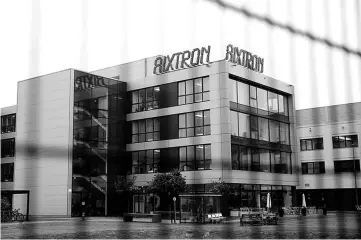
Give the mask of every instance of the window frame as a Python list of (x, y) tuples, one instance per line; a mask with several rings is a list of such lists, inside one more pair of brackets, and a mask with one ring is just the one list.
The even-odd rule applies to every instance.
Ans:
[[(160, 149), (146, 149), (148, 150), (135, 151), (131, 152), (132, 164), (132, 174), (142, 174), (155, 173), (159, 173), (160, 171)], [(148, 163), (148, 151), (152, 151), (152, 162), (150, 163)], [(137, 162), (138, 163), (134, 164), (133, 154), (136, 154), (137, 156)], [(143, 153), (144, 153), (144, 162), (140, 161), (140, 154)], [(159, 151), (158, 157), (156, 159), (155, 155), (156, 156), (155, 152), (158, 151)], [(153, 171), (148, 171), (148, 169), (153, 169)], [(138, 169), (136, 170), (138, 171), (134, 171), (134, 168)], [(144, 171), (140, 171), (140, 169), (144, 169)], [(150, 165), (151, 167), (151, 168), (149, 167)]]
[[(11, 157), (15, 157), (15, 151), (16, 147), (15, 138), (10, 138), (6, 139), (1, 139), (1, 158)], [(8, 144), (8, 146), (5, 146), (5, 144)], [(7, 153), (7, 155), (4, 154)], [(10, 143), (7, 143), (8, 142)], [(10, 148), (7, 148), (8, 147)], [(5, 151), (6, 150), (8, 151)]]
[[(140, 143), (145, 142), (160, 141), (160, 119), (158, 118), (146, 118), (148, 119), (144, 119), (136, 120), (131, 122), (131, 143)], [(147, 121), (152, 121), (153, 123), (153, 131), (148, 131), (147, 128)], [(133, 124), (137, 124), (137, 133), (133, 133)], [(140, 122), (144, 122), (144, 132), (141, 132)], [(153, 134), (153, 140), (148, 140), (148, 134)], [(144, 135), (144, 141), (141, 141), (140, 139), (141, 135)], [(158, 122), (158, 128), (156, 131), (156, 126), (155, 121), (157, 120)], [(134, 137), (137, 137), (137, 141), (134, 141)], [(157, 138), (155, 137), (156, 135), (157, 137)]]
[[(179, 81), (177, 85), (177, 90), (178, 106), (202, 102), (210, 101), (210, 81), (209, 76), (202, 76), (204, 77), (199, 77), (185, 80), (183, 81)], [(196, 92), (196, 80), (198, 80), (201, 79), (202, 83), (202, 88), (200, 92)], [(192, 83), (192, 89), (191, 93), (187, 93), (187, 81), (191, 81)], [(180, 84), (184, 84), (184, 93), (180, 93)], [(196, 97), (201, 94), (201, 99), (200, 101), (196, 101)], [(187, 101), (188, 97), (192, 97), (192, 101)], [(205, 88), (205, 86), (208, 86), (208, 89)], [(179, 100), (184, 98), (184, 101)], [(206, 84), (204, 82), (208, 81)]]
[(14, 163), (2, 163), (1, 166), (1, 182), (13, 182), (14, 180)]
[[(307, 151), (322, 150), (324, 149), (323, 138), (324, 137), (317, 137), (319, 138), (314, 138), (300, 139), (300, 151)], [(322, 148), (317, 148), (313, 147), (317, 145), (317, 143), (316, 141), (319, 141), (322, 140)], [(308, 144), (306, 143), (310, 142), (311, 144), (311, 149), (308, 149)]]
[[(179, 163), (179, 171), (196, 171), (211, 170), (212, 157), (211, 150), (211, 144), (200, 144), (196, 145), (184, 146), (177, 148), (179, 149), (178, 153)], [(197, 148), (198, 146), (202, 146), (203, 150), (203, 154), (202, 152), (203, 157), (202, 159), (198, 161), (197, 156)], [(191, 157), (193, 160), (192, 159), (188, 160), (189, 155), (187, 150), (191, 148), (193, 148), (193, 153)], [(185, 149), (185, 160), (181, 160), (181, 149)], [(206, 148), (208, 147), (209, 147), (208, 151), (210, 151), (209, 159), (208, 157), (207, 159)], [(184, 170), (185, 165), (186, 166), (190, 166), (190, 170)], [(198, 166), (197, 162), (198, 162), (202, 163)], [(199, 166), (201, 166), (201, 164), (203, 164), (203, 168)], [(206, 167), (209, 166), (209, 168)]]
[[(1, 118), (1, 134), (9, 133), (14, 132), (16, 132), (16, 113), (11, 113), (13, 114), (2, 115)], [(9, 124), (7, 123), (12, 122), (13, 120), (13, 124)], [(14, 119), (11, 119), (12, 118)], [(10, 119), (12, 120), (9, 120)]]
[[(146, 111), (155, 110), (153, 109), (158, 109), (161, 107), (159, 106), (160, 100), (155, 98), (157, 94), (159, 95), (159, 93), (156, 93), (161, 91), (160, 86), (159, 84), (158, 86), (154, 86), (145, 88), (139, 89), (132, 91), (131, 92), (131, 113), (141, 112)], [(150, 89), (152, 92), (152, 100), (149, 100), (147, 94)], [(134, 103), (133, 98), (133, 94), (136, 93), (137, 93), (137, 101), (138, 102)], [(144, 99), (143, 101), (139, 101), (141, 100), (141, 94), (140, 94), (143, 90), (144, 92)], [(139, 110), (143, 105), (143, 110)], [(151, 104), (152, 108), (148, 108)], [(156, 89), (160, 89), (157, 92), (156, 90)], [(134, 106), (137, 106), (135, 109)]]
[[(334, 161), (334, 172), (335, 174), (348, 173), (360, 172), (360, 159), (354, 159), (350, 160), (340, 160)], [(341, 165), (341, 163), (344, 163), (347, 162), (353, 167), (348, 168), (347, 169), (350, 171), (344, 171), (346, 168), (344, 166), (342, 169), (338, 169), (337, 170), (336, 165)], [(354, 170), (353, 168), (354, 164), (356, 169)]]
[[(319, 161), (317, 162), (302, 162), (301, 165), (301, 171), (302, 175), (311, 174), (325, 174), (326, 170), (325, 169), (325, 162), (323, 161)], [(308, 167), (311, 163), (312, 165), (312, 172), (309, 172), (309, 168)], [(318, 172), (316, 172), (316, 164), (318, 164)]]
[[(182, 138), (195, 137), (202, 136), (211, 135), (211, 127), (210, 114), (210, 110), (202, 110), (200, 111), (190, 112), (179, 114), (178, 115), (178, 138)], [(196, 122), (196, 114), (198, 113), (201, 112), (202, 114), (202, 125), (197, 127)], [(189, 114), (193, 115), (192, 116), (193, 126), (188, 126), (188, 119), (187, 115)], [(205, 113), (208, 112), (209, 120), (209, 124), (205, 124)], [(203, 130), (203, 134), (197, 135), (197, 128), (202, 128)], [(180, 119), (181, 117), (184, 117), (184, 127), (179, 126), (181, 122)], [(189, 133), (191, 129), (193, 134), (189, 134)], [(205, 130), (205, 129), (210, 129), (206, 131)], [(184, 133), (186, 134), (184, 136), (183, 132)]]
[[(351, 135), (346, 135), (336, 136), (332, 136), (333, 149), (344, 148), (349, 148), (358, 147), (358, 134), (353, 134)], [(347, 143), (348, 141), (345, 139), (348, 137), (350, 137), (351, 139), (351, 146), (348, 146)], [(352, 146), (353, 142), (354, 144), (356, 141), (356, 145), (354, 146)], [(344, 143), (344, 146), (339, 145), (342, 143)], [(356, 137), (355, 139), (354, 139), (351, 138)], [(339, 139), (343, 138), (342, 139), (342, 140)]]

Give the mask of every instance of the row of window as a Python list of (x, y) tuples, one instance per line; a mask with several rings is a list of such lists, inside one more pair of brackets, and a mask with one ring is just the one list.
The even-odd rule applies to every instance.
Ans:
[[(358, 147), (358, 136), (356, 135), (349, 135), (345, 136), (333, 136), (332, 139), (333, 144), (333, 148), (343, 148), (354, 147)], [(323, 142), (323, 138), (314, 138), (310, 139), (301, 139), (300, 141), (301, 151), (313, 150), (324, 149)]]
[(286, 152), (275, 151), (271, 151), (264, 149), (253, 148), (237, 145), (232, 144), (231, 148), (232, 154), (232, 170), (256, 171), (277, 173), (292, 174), (291, 163), (291, 154)]
[(15, 138), (10, 138), (12, 139), (2, 139), (1, 142), (1, 158), (8, 157), (14, 157), (15, 153)]
[[(209, 76), (205, 76), (207, 77), (202, 77), (179, 82), (178, 83), (178, 105), (182, 105), (206, 101), (210, 101), (209, 88)], [(160, 86), (155, 86), (143, 89), (132, 91), (132, 105), (131, 112), (138, 112), (156, 109), (159, 109), (161, 89)]]
[(243, 105), (248, 106), (262, 110), (269, 113), (269, 115), (275, 114), (279, 114), (283, 115), (288, 116), (288, 112), (287, 97), (282, 95), (253, 86), (245, 83), (230, 79), (231, 83), (229, 90), (229, 95), (230, 101)]
[(244, 138), (250, 138), (264, 141), (275, 142), (288, 145), (290, 144), (289, 124), (272, 120), (243, 113), (231, 111), (231, 122), (232, 130), (231, 135), (238, 136)]
[[(181, 114), (178, 115), (178, 134), (179, 138), (207, 135), (211, 135), (210, 120), (210, 110), (203, 110), (205, 111), (200, 111)], [(159, 118), (152, 118), (148, 119), (138, 120), (132, 122), (132, 143), (136, 143), (148, 141), (155, 141), (160, 140), (160, 123)]]
[(1, 164), (1, 182), (13, 182), (14, 170), (14, 163), (8, 163), (4, 164)]
[[(348, 172), (360, 171), (360, 161), (358, 160), (344, 160), (340, 161), (334, 161), (334, 169), (335, 173)], [(302, 163), (302, 174), (320, 174), (325, 173), (325, 163), (323, 162), (309, 162), (307, 163)]]
[(1, 116), (1, 131), (2, 135), (4, 133), (15, 132), (16, 120), (16, 114), (11, 114), (7, 115)]
[[(211, 144), (206, 145), (201, 145), (181, 147), (178, 148), (179, 152), (178, 159), (179, 157), (179, 171), (194, 171), (210, 169), (211, 161)], [(160, 171), (160, 149), (151, 149), (153, 150), (148, 150), (132, 152), (132, 174), (156, 173)]]

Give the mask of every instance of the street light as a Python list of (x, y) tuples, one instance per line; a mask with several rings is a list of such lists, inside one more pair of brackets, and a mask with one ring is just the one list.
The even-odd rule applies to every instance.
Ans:
[(357, 145), (354, 141), (352, 144), (353, 154), (353, 165), (355, 186), (355, 193), (356, 201), (356, 205), (358, 205), (358, 198), (357, 183), (356, 165), (355, 152), (355, 147), (358, 147), (358, 143)]

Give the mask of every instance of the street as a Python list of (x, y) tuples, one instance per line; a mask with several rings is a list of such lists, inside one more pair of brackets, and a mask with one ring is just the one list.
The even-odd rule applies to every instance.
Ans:
[(100, 239), (111, 238), (140, 238), (145, 239), (154, 238), (171, 239), (178, 238), (231, 238), (238, 239), (243, 238), (254, 239), (277, 238), (297, 239), (312, 238), (326, 238), (330, 239), (343, 238), (361, 238), (361, 214), (353, 213), (349, 213), (331, 213), (326, 216), (318, 215), (309, 215), (305, 217), (297, 216), (288, 216), (280, 219), (278, 225), (253, 226), (249, 225), (244, 226), (240, 226), (239, 222), (235, 222), (226, 224), (206, 224), (202, 225), (196, 224), (145, 223), (135, 222), (123, 223), (119, 218), (88, 218), (85, 222), (75, 218), (50, 221), (43, 221), (19, 223), (10, 223), (2, 224), (1, 229), (1, 239), (35, 238), (52, 239), (77, 238), (96, 238)]

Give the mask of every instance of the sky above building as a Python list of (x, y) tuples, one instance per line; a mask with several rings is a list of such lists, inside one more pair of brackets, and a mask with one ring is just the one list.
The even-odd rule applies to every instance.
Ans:
[(231, 44), (264, 58), (264, 74), (295, 86), (296, 101), (296, 109), (300, 109), (361, 101), (361, 72), (360, 1), (324, 0), (292, 0), (255, 0), (225, 1), (192, 0), (170, 1), (165, 0), (153, 1), (148, 0), (111, 1), (80, 0), (28, 1), (0, 1), (0, 84), (0, 107), (15, 105), (17, 100), (17, 82), (26, 79), (69, 68), (91, 71), (156, 55), (166, 55), (205, 46), (211, 45), (211, 61), (224, 59), (227, 45)]

